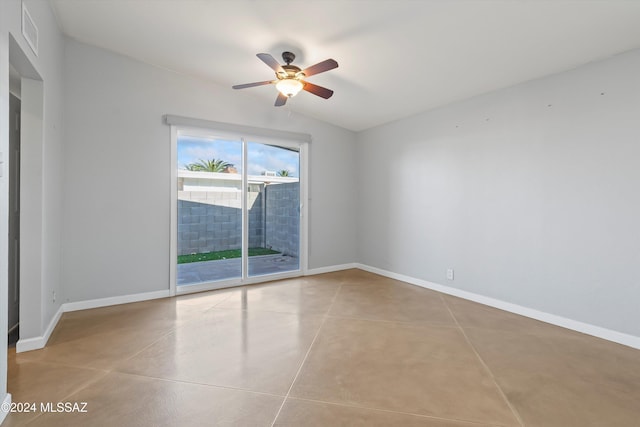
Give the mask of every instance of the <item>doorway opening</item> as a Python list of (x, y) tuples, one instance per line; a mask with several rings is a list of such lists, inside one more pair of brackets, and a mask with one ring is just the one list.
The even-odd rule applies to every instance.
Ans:
[(9, 32), (9, 48), (10, 104), (8, 126), (11, 140), (8, 147), (7, 160), (7, 171), (9, 191), (7, 195), (7, 233), (1, 238), (6, 240), (9, 279), (7, 283), (8, 309), (6, 313), (6, 333), (11, 329), (16, 339), (16, 352), (21, 352), (32, 348), (31, 338), (42, 336), (43, 300), (42, 296), (43, 276), (43, 199), (44, 183), (43, 179), (44, 133), (44, 80), (13, 35)]
[(9, 142), (8, 164), (9, 198), (9, 229), (8, 236), (9, 240), (8, 255), (8, 343), (10, 347), (15, 345), (19, 338), (20, 302), (20, 134), (21, 122), (20, 75), (14, 67), (10, 66)]

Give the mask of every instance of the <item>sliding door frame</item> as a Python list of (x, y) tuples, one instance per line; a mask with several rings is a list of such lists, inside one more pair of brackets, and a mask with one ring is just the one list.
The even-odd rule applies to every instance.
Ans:
[[(169, 287), (171, 296), (239, 286), (287, 278), (304, 276), (308, 268), (308, 203), (309, 199), (308, 190), (308, 155), (309, 151), (308, 142), (298, 138), (292, 133), (292, 138), (283, 138), (254, 132), (257, 128), (246, 127), (248, 132), (220, 130), (211, 121), (211, 126), (194, 126), (171, 125), (171, 167), (170, 238), (170, 257), (169, 270), (170, 280)], [(238, 141), (242, 143), (242, 253), (242, 274), (240, 278), (236, 278), (190, 285), (177, 286), (177, 201), (178, 197), (177, 180), (178, 167), (177, 160), (178, 138), (182, 135), (209, 138), (225, 138), (232, 141)], [(300, 190), (299, 269), (289, 272), (252, 276), (248, 275), (248, 234), (247, 189), (248, 185), (247, 158), (247, 147), (250, 142), (297, 149), (299, 153), (300, 177), (299, 175)]]

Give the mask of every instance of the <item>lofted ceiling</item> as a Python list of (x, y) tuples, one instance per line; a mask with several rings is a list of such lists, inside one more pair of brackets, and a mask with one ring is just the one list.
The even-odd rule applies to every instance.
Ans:
[[(337, 60), (340, 68), (308, 78), (310, 82), (336, 90), (333, 98), (325, 100), (308, 93), (299, 94), (283, 107), (351, 130), (358, 131), (493, 90), (569, 69), (622, 52), (640, 47), (640, 1), (594, 0), (311, 0), (299, 1), (237, 0), (51, 0), (63, 32), (73, 38), (165, 68), (207, 79), (230, 89), (231, 85), (273, 79), (273, 72), (254, 55), (266, 51), (280, 61), (282, 51), (289, 50), (298, 55), (294, 64), (303, 68), (328, 58)], [(254, 97), (254, 102), (272, 106), (277, 93), (272, 85), (236, 91), (238, 97)]]

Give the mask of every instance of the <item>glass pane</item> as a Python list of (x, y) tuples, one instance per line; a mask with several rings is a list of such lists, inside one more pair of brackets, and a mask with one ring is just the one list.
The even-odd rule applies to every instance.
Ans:
[(179, 135), (178, 140), (178, 200), (177, 251), (178, 255), (177, 278), (177, 286), (210, 282), (242, 277), (242, 152), (242, 142)]
[(299, 270), (300, 214), (300, 156), (297, 150), (251, 142), (247, 142), (248, 203), (249, 227), (248, 231), (249, 241), (248, 275), (254, 276)]

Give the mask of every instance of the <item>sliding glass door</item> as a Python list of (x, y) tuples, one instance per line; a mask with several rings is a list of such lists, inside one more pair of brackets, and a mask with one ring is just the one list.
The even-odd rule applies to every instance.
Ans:
[(242, 156), (242, 141), (181, 135), (178, 140), (177, 229), (177, 286), (241, 278), (242, 274)]
[[(249, 219), (248, 224), (249, 243), (248, 276), (257, 276), (298, 270), (300, 265), (300, 160), (299, 149), (247, 142), (248, 198)], [(264, 255), (256, 253), (253, 257), (251, 252), (254, 247), (264, 250)]]
[(301, 147), (297, 144), (283, 144), (249, 141), (243, 138), (227, 138), (196, 131), (177, 131), (177, 185), (175, 209), (175, 283), (177, 293), (196, 290), (217, 288), (259, 281), (262, 276), (271, 278), (275, 275), (294, 275), (301, 270)]

